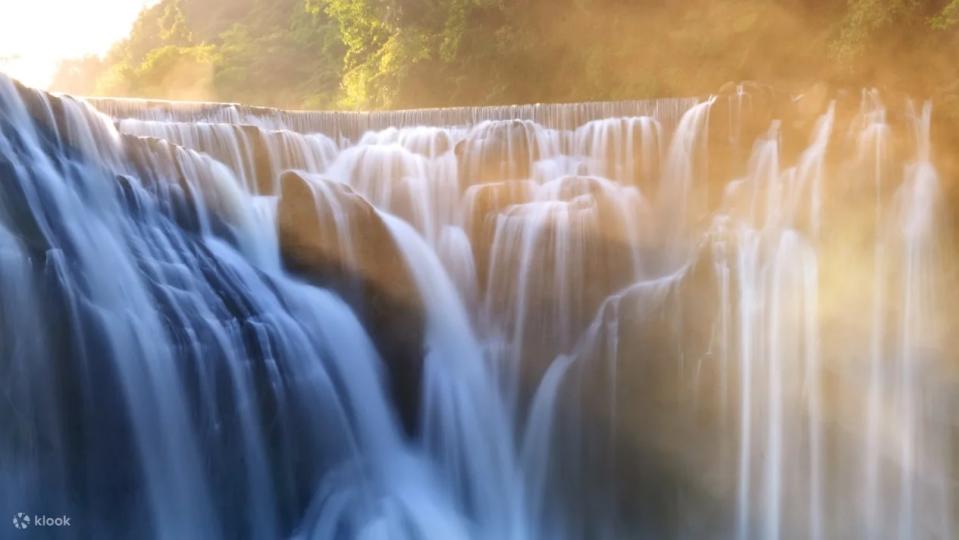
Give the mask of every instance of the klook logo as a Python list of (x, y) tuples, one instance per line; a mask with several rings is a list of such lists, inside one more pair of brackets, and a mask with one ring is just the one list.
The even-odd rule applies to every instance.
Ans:
[(18, 512), (12, 519), (13, 526), (18, 529), (23, 530), (31, 526), (36, 527), (67, 527), (71, 526), (71, 517), (64, 515), (56, 517), (52, 517), (44, 515), (35, 515), (32, 517), (22, 512)]
[(31, 520), (29, 516), (22, 512), (18, 512), (13, 518), (12, 522), (15, 528), (20, 529), (25, 529), (29, 527)]

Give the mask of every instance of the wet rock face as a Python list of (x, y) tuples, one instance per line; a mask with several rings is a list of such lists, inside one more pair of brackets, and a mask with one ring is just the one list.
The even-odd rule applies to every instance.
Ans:
[(467, 137), (456, 146), (456, 152), (460, 165), (460, 176), (469, 184), (506, 180), (529, 178), (534, 164), (541, 157), (542, 145), (548, 143), (531, 122), (516, 120), (483, 123), (472, 129)]
[(660, 167), (661, 155), (668, 141), (664, 140), (662, 126), (650, 117), (625, 117), (595, 120), (577, 128), (573, 134), (573, 146), (578, 154), (587, 158), (581, 167), (585, 173), (610, 179), (620, 183), (639, 187), (644, 193), (651, 194), (655, 193)]
[(642, 198), (636, 188), (618, 186), (605, 179), (587, 176), (563, 176), (541, 185), (531, 181), (507, 181), (474, 185), (466, 189), (466, 230), (472, 239), (479, 270), (486, 317), (500, 322), (510, 343), (513, 361), (523, 369), (521, 379), (531, 382), (527, 392), (535, 392), (535, 384), (557, 355), (571, 350), (605, 298), (632, 282), (642, 272), (643, 262), (652, 249), (644, 240), (644, 231), (648, 226)]
[(345, 184), (288, 171), (280, 177), (281, 196), (278, 205), (277, 222), (280, 245), (284, 262), (288, 268), (318, 284), (336, 291), (351, 305), (372, 338), (390, 373), (390, 384), (406, 428), (413, 431), (418, 410), (424, 324), (424, 311), (408, 268), (389, 231), (372, 205)]
[(497, 217), (512, 205), (522, 204), (533, 196), (536, 186), (533, 181), (502, 181), (478, 184), (468, 187), (464, 194), (465, 222), (465, 231), (471, 240), (480, 284), (485, 284), (487, 279), (491, 247), (496, 233)]

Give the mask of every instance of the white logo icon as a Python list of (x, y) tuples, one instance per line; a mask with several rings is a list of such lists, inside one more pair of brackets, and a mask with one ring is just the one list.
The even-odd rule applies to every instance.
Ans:
[(15, 528), (20, 529), (25, 529), (29, 527), (31, 520), (29, 516), (22, 512), (18, 512), (13, 518), (12, 521)]

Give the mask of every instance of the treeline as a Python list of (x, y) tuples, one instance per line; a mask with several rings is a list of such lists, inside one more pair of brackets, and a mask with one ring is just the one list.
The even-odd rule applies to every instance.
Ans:
[(818, 80), (841, 85), (886, 85), (959, 104), (959, 0), (507, 0), (163, 0), (142, 12), (128, 37), (115, 45), (105, 58), (82, 58), (63, 63), (50, 89), (78, 94), (231, 101), (291, 108), (384, 108), (619, 99), (712, 93), (727, 81), (755, 80), (796, 87)]

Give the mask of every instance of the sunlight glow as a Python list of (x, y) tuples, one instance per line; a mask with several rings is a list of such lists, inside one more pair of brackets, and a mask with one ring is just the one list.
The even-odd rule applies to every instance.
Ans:
[(93, 54), (104, 55), (112, 44), (126, 36), (138, 13), (145, 7), (153, 4), (157, 0), (0, 0), (0, 70), (31, 86), (46, 88), (50, 83), (60, 60)]

